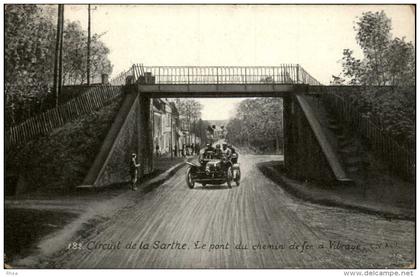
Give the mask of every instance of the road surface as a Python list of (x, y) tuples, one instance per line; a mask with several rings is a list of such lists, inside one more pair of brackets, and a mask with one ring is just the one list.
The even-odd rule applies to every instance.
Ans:
[(240, 157), (242, 176), (241, 186), (233, 185), (231, 190), (225, 186), (208, 186), (204, 188), (199, 185), (194, 189), (189, 189), (185, 182), (186, 166), (178, 171), (174, 176), (157, 188), (145, 194), (138, 191), (139, 197), (130, 207), (120, 210), (117, 215), (93, 229), (88, 237), (76, 242), (74, 249), (64, 250), (49, 261), (47, 267), (70, 268), (363, 268), (408, 267), (413, 266), (415, 252), (414, 235), (415, 225), (410, 221), (390, 220), (349, 210), (312, 204), (293, 197), (283, 191), (281, 186), (266, 178), (257, 168), (256, 164), (279, 157), (244, 155)]

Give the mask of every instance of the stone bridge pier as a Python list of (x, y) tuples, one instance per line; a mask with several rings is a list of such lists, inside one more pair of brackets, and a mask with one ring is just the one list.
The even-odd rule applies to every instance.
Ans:
[(152, 127), (151, 120), (153, 120), (152, 112), (151, 97), (143, 96), (139, 93), (134, 91), (133, 93), (138, 93), (138, 110), (139, 108), (138, 118), (137, 122), (139, 130), (139, 134), (137, 138), (137, 144), (138, 156), (141, 164), (141, 168), (140, 172), (141, 176), (145, 174), (153, 171), (153, 146)]

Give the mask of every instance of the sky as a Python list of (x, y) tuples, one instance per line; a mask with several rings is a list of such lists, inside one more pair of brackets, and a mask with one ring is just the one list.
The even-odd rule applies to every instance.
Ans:
[[(392, 35), (405, 38), (409, 41), (415, 41), (415, 9), (408, 5), (127, 5), (94, 5), (92, 13), (92, 33), (104, 34), (101, 39), (110, 49), (109, 59), (113, 65), (113, 76), (127, 69), (134, 63), (141, 63), (148, 66), (183, 65), (196, 66), (200, 65), (263, 66), (274, 66), (286, 63), (300, 64), (308, 72), (322, 83), (328, 84), (332, 74), (337, 75), (341, 72), (340, 60), (343, 49), (349, 48), (355, 51), (356, 56), (361, 56), (361, 52), (355, 40), (354, 23), (363, 12), (383, 10), (392, 21)], [(226, 119), (234, 113), (235, 106), (241, 99), (199, 99), (204, 106), (202, 119)], [(83, 28), (87, 28), (87, 5), (65, 5), (65, 20), (79, 21)]]

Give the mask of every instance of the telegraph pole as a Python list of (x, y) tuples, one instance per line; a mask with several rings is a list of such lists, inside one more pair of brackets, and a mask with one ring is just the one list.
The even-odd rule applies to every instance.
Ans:
[(172, 108), (171, 106), (170, 120), (170, 124), (171, 128), (170, 129), (170, 143), (171, 159), (175, 158), (174, 157), (173, 144), (174, 144), (173, 139), (174, 135), (173, 130), (173, 119)]
[[(62, 84), (62, 72), (63, 54), (62, 56), (63, 48), (63, 40), (64, 22), (64, 6), (65, 5), (61, 4), (61, 28), (60, 41), (59, 66), (58, 88), (58, 93), (57, 102), (58, 102), (58, 98), (61, 94)], [(58, 103), (57, 104), (58, 107)]]
[(199, 122), (199, 130), (200, 144), (200, 148), (203, 144), (203, 140), (204, 142), (202, 131), (202, 120), (200, 117)]
[(63, 38), (64, 16), (64, 5), (62, 4), (58, 4), (57, 30), (56, 37), (55, 61), (54, 66), (54, 78), (53, 89), (55, 97), (56, 106), (60, 105), (59, 104), (59, 95), (61, 94), (62, 76), (62, 44)]
[(194, 148), (196, 144), (197, 133), (196, 124), (196, 119), (194, 116), (194, 123), (193, 121), (194, 125)]
[(89, 3), (88, 8), (88, 32), (87, 49), (87, 85), (90, 85), (90, 53), (91, 35), (91, 6)]

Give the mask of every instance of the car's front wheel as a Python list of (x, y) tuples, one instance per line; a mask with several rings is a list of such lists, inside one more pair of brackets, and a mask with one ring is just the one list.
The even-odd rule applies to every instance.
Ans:
[(230, 166), (227, 171), (227, 180), (226, 180), (228, 188), (229, 188), (233, 187), (231, 185), (231, 183), (233, 179), (232, 169)]
[(235, 169), (234, 175), (234, 179), (238, 187), (240, 184), (240, 182), (241, 174), (239, 169)]
[(190, 189), (194, 188), (195, 183), (194, 182), (192, 178), (192, 171), (191, 173), (192, 168), (190, 167), (187, 172), (186, 179), (187, 184)]

